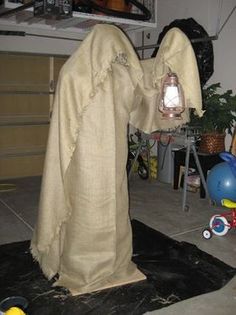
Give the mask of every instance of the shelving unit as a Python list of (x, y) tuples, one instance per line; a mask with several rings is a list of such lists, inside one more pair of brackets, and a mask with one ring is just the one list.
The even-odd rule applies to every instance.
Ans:
[[(83, 35), (90, 31), (93, 26), (98, 23), (109, 23), (117, 25), (127, 32), (135, 32), (153, 28), (156, 28), (157, 24), (157, 1), (151, 0), (144, 0), (145, 6), (149, 9), (152, 14), (152, 17), (150, 21), (140, 21), (129, 19), (120, 18), (109, 16), (93, 14), (84, 13), (80, 12), (73, 12), (73, 17), (65, 19), (58, 20), (54, 19), (47, 19), (35, 17), (33, 13), (33, 8), (29, 8), (11, 15), (0, 18), (0, 27), (6, 29), (7, 26), (9, 30), (26, 31), (30, 31), (31, 32), (35, 30), (42, 31), (48, 31), (53, 32), (62, 31), (69, 34), (76, 34), (77, 37), (79, 34)], [(2, 10), (13, 9), (22, 5), (23, 4), (13, 3), (5, 0), (5, 4)]]

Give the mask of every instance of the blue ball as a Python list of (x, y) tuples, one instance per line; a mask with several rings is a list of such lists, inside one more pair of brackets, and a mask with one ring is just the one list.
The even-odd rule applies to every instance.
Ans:
[(225, 199), (229, 199), (236, 202), (236, 177), (233, 172), (228, 162), (223, 162), (214, 166), (210, 171), (207, 177), (207, 186), (209, 194), (210, 197), (212, 201), (218, 205), (221, 205), (221, 200), (225, 198)]

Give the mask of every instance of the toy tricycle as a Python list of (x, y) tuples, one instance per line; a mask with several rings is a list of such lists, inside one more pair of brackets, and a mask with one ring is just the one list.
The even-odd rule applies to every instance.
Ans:
[(202, 234), (205, 239), (209, 239), (211, 238), (213, 234), (220, 236), (226, 235), (229, 230), (236, 227), (236, 202), (232, 201), (228, 199), (222, 199), (221, 201), (222, 205), (231, 210), (232, 211), (220, 214), (217, 214), (211, 217), (209, 225), (209, 228), (204, 229), (202, 233)]

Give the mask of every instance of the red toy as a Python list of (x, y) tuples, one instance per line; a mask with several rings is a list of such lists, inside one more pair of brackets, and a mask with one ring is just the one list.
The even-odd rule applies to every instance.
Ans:
[(217, 214), (211, 217), (209, 225), (209, 228), (204, 229), (202, 233), (202, 234), (205, 239), (209, 239), (211, 238), (213, 234), (220, 236), (226, 235), (229, 230), (236, 227), (236, 202), (232, 201), (228, 199), (222, 199), (221, 201), (222, 205), (231, 210), (232, 211), (220, 214)]

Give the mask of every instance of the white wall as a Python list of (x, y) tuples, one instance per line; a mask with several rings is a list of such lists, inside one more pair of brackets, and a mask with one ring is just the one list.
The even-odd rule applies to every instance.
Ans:
[[(0, 51), (11, 52), (18, 52), (35, 53), (57, 55), (70, 55), (79, 47), (80, 43), (79, 39), (83, 39), (84, 35), (78, 34), (72, 34), (72, 37), (70, 33), (61, 31), (49, 31), (41, 29), (31, 28), (26, 27), (22, 27), (18, 29), (27, 33), (39, 35), (37, 36), (10, 36), (0, 35)], [(17, 31), (17, 27), (11, 25), (7, 26), (3, 25), (5, 26), (0, 26), (0, 30)], [(58, 36), (62, 38), (69, 38), (67, 39), (60, 39), (48, 38), (40, 37), (40, 35), (53, 36)], [(77, 39), (75, 40), (70, 40), (70, 37)]]
[[(221, 82), (222, 87), (225, 89), (232, 89), (236, 93), (235, 73), (236, 69), (236, 9), (233, 14), (221, 32), (220, 32), (218, 40), (213, 42), (214, 46), (215, 60), (215, 70), (210, 82)], [(236, 0), (224, 0), (222, 7), (221, 21), (220, 25), (222, 26), (232, 9), (232, 8), (236, 6)]]
[[(60, 41), (53, 39), (48, 39), (33, 37), (22, 37), (24, 38), (18, 37), (0, 36), (1, 51), (6, 51), (15, 52), (13, 51), (21, 52), (46, 54), (50, 54), (69, 55), (79, 46), (79, 42), (75, 41), (68, 42), (67, 40), (60, 40)], [(46, 51), (44, 47), (47, 47)], [(14, 47), (17, 46), (17, 49)]]

